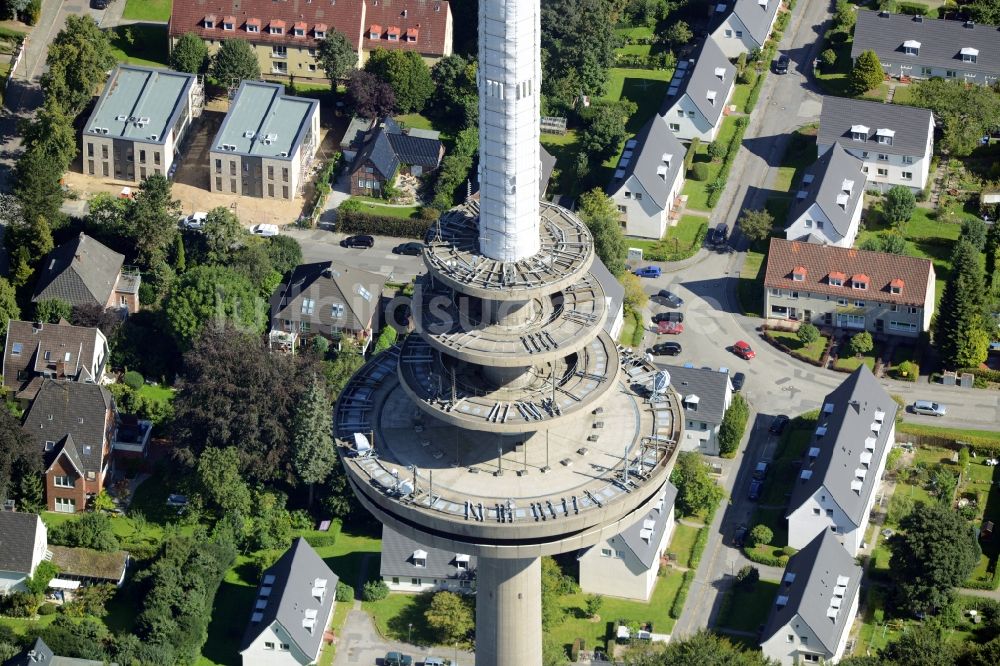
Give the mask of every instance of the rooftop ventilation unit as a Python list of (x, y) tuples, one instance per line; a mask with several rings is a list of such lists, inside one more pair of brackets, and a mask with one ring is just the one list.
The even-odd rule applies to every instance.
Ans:
[(812, 474), (812, 470), (802, 470), (800, 476), (801, 479), (805, 481), (811, 479)]
[(651, 530), (655, 528), (655, 521), (651, 519), (645, 519), (643, 523), (643, 528)]
[(859, 495), (863, 487), (863, 481), (859, 480), (851, 480), (851, 490)]
[(646, 544), (650, 543), (652, 535), (652, 530), (648, 529), (640, 529), (640, 537)]
[(803, 177), (803, 184), (806, 185), (810, 184), (813, 182), (815, 177), (814, 174), (805, 174)]
[(877, 441), (875, 437), (867, 437), (865, 441), (865, 446), (866, 450), (870, 451), (874, 451), (876, 445), (876, 441)]
[(124, 114), (120, 114), (116, 116), (116, 121), (123, 122), (128, 120), (128, 116)]
[(886, 414), (883, 410), (876, 410), (874, 417), (874, 421), (881, 423), (883, 422)]
[(244, 138), (250, 139), (253, 140), (256, 134), (254, 130), (247, 130), (243, 133)]

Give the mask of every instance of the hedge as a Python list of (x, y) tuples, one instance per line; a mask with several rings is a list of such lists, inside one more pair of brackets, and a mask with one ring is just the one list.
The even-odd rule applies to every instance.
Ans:
[(699, 137), (693, 137), (689, 147), (685, 155), (684, 164), (686, 170), (690, 170), (692, 166), (694, 157), (696, 155), (701, 142)]
[(358, 211), (338, 211), (337, 220), (337, 230), (347, 233), (357, 233), (418, 239), (422, 241), (433, 222), (427, 220), (408, 218), (398, 218), (386, 216), (375, 215)]
[(1000, 571), (996, 571), (987, 579), (969, 579), (962, 584), (962, 587), (970, 589), (985, 590), (995, 590), (1000, 584)]
[(777, 557), (771, 555), (767, 555), (759, 552), (755, 549), (749, 548), (744, 548), (743, 552), (746, 557), (753, 562), (766, 566), (779, 567), (786, 567), (789, 558), (785, 556)]
[(749, 121), (748, 117), (743, 116), (736, 119), (735, 123), (736, 129), (727, 146), (726, 154), (718, 176), (715, 181), (708, 186), (709, 193), (706, 203), (709, 208), (714, 207), (724, 190), (728, 175), (730, 169), (737, 153), (747, 126)]
[(765, 328), (762, 333), (765, 340), (780, 350), (797, 359), (806, 363), (819, 367), (825, 367), (829, 357), (829, 353), (834, 340), (830, 337), (827, 341), (827, 345), (825, 350), (819, 361), (809, 357), (799, 352), (792, 350), (777, 339), (772, 336), (769, 330)]
[(904, 433), (911, 436), (915, 444), (925, 446), (933, 446), (953, 449), (957, 449), (959, 441), (969, 445), (970, 449), (978, 454), (993, 454), (1000, 453), (1000, 440), (992, 439), (987, 437), (972, 435), (962, 431), (956, 431), (954, 436), (934, 430), (934, 426), (927, 426), (923, 424), (905, 421), (897, 425), (897, 433)]
[(693, 569), (689, 569), (688, 571), (684, 572), (681, 585), (674, 599), (669, 612), (671, 618), (678, 619), (682, 613), (688, 592), (695, 573)]
[(632, 336), (631, 345), (633, 348), (638, 349), (642, 344), (645, 332), (642, 314), (638, 311), (633, 310), (632, 313), (635, 323)]
[(314, 548), (325, 548), (334, 546), (336, 542), (336, 534), (311, 534), (304, 537), (307, 543)]
[(744, 113), (751, 113), (759, 98), (762, 87), (766, 77), (766, 72), (762, 72), (758, 74), (744, 107)]
[(750, 413), (749, 406), (741, 394), (735, 393), (731, 405), (725, 412), (720, 428), (718, 436), (721, 458), (731, 458), (735, 457), (747, 425)]
[(931, 8), (927, 5), (919, 3), (909, 2), (898, 2), (896, 5), (896, 11), (901, 14), (912, 15), (918, 15), (930, 17), (931, 13)]
[(688, 563), (689, 569), (696, 570), (699, 564), (707, 543), (710, 530), (708, 524), (700, 529), (693, 544)]
[(1000, 383), (1000, 370), (996, 370), (985, 368), (963, 368), (958, 371), (958, 374), (969, 373), (978, 378), (981, 378), (989, 382)]

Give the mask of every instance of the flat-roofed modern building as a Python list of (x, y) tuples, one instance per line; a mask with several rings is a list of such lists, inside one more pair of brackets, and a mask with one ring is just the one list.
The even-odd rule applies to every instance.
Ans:
[(228, 113), (214, 140), (210, 153), (210, 191), (263, 198), (293, 199), (303, 182), (306, 170), (313, 160), (319, 144), (319, 101), (285, 95), (281, 84), (244, 80), (232, 102)]
[(194, 75), (162, 69), (119, 64), (107, 81), (104, 90), (82, 131), (83, 172), (87, 175), (139, 184), (147, 176), (158, 174), (171, 176), (178, 156), (178, 148), (193, 119), (201, 114), (204, 98), (203, 87)]

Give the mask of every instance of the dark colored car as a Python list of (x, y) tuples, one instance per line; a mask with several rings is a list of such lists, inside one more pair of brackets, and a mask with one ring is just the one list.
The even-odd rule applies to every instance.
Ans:
[(750, 485), (748, 497), (751, 501), (755, 501), (760, 499), (762, 488), (763, 482), (760, 480), (753, 480)]
[(681, 353), (682, 347), (679, 343), (671, 342), (657, 343), (648, 349), (649, 353), (655, 356), (658, 355), (662, 355), (675, 356)]
[(774, 66), (774, 70), (776, 74), (787, 74), (789, 68), (790, 60), (788, 56), (783, 54), (779, 56)]
[(732, 376), (731, 381), (734, 391), (740, 392), (745, 383), (746, 378), (745, 374), (741, 372), (737, 372)]
[(422, 252), (423, 244), (418, 242), (408, 242), (396, 246), (392, 250), (394, 254), (413, 256), (419, 256)]
[(722, 246), (727, 242), (728, 236), (728, 226), (724, 223), (720, 223), (716, 228), (712, 229), (708, 236), (708, 243), (713, 246)]
[(780, 435), (782, 433), (789, 422), (789, 417), (785, 415), (776, 415), (769, 428), (769, 432), (776, 435)]
[(346, 238), (341, 241), (340, 246), (348, 248), (370, 248), (374, 246), (374, 237), (370, 235), (354, 235)]
[(655, 314), (652, 318), (653, 323), (670, 322), (683, 323), (684, 319), (684, 314), (680, 312), (664, 312)]
[(633, 271), (637, 277), (652, 278), (660, 277), (661, 273), (660, 267), (656, 266), (646, 266)]
[(412, 666), (413, 663), (412, 656), (393, 651), (387, 653), (383, 661), (383, 666)]
[(661, 289), (658, 293), (658, 298), (674, 308), (678, 308), (684, 305), (684, 300), (676, 294), (666, 289)]
[(746, 524), (740, 524), (736, 529), (734, 533), (734, 546), (741, 547), (745, 544), (746, 536), (748, 532)]
[(756, 479), (764, 479), (766, 475), (769, 468), (769, 463), (765, 461), (759, 461), (756, 466), (754, 472), (753, 477)]
[(102, 10), (107, 8), (111, 4), (112, 0), (91, 0), (91, 8)]

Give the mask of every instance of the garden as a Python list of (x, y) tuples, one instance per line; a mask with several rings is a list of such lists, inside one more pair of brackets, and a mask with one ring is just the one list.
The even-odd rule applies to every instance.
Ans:
[(112, 54), (118, 62), (127, 64), (166, 68), (168, 59), (168, 41), (166, 25), (132, 24), (125, 26), (119, 26), (111, 31)]
[(748, 121), (747, 116), (726, 116), (722, 122), (715, 140), (710, 143), (704, 143), (697, 140), (692, 141), (685, 160), (688, 171), (682, 194), (687, 196), (687, 207), (697, 210), (708, 212), (714, 207), (725, 186), (731, 166), (739, 150)]
[(760, 580), (756, 568), (747, 565), (737, 574), (732, 585), (725, 593), (720, 606), (714, 627), (724, 632), (728, 629), (737, 632), (751, 633), (756, 635), (767, 619), (779, 588), (779, 581)]
[(694, 215), (683, 215), (674, 226), (668, 228), (662, 239), (658, 240), (639, 239), (628, 237), (624, 240), (629, 248), (639, 248), (643, 250), (643, 259), (649, 261), (679, 261), (693, 256), (702, 246), (707, 230), (707, 218)]

